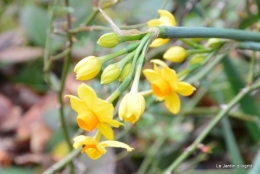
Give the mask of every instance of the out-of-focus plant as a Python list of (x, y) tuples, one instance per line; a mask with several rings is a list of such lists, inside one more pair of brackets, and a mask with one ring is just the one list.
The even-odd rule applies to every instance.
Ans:
[[(78, 97), (69, 94), (71, 107), (78, 113), (77, 122), (80, 128), (88, 132), (97, 131), (96, 135), (93, 137), (81, 135), (75, 137), (73, 147), (77, 149), (81, 148), (90, 158), (94, 160), (99, 158), (106, 153), (106, 147), (118, 147), (125, 148), (128, 152), (134, 149), (123, 142), (114, 141), (114, 131), (111, 127), (117, 127), (128, 124), (117, 121), (113, 116), (115, 106), (119, 97), (123, 97), (119, 103), (119, 119), (125, 122), (129, 122), (133, 124), (141, 121), (146, 109), (152, 103), (146, 104), (146, 98), (153, 93), (158, 101), (164, 101), (167, 109), (173, 114), (177, 114), (182, 111), (179, 95), (186, 96), (192, 95), (196, 89), (191, 85), (195, 78), (201, 78), (210, 71), (210, 66), (214, 57), (219, 54), (223, 56), (231, 47), (230, 44), (234, 45), (238, 48), (260, 50), (260, 33), (254, 32), (231, 29), (221, 29), (206, 27), (177, 27), (175, 19), (171, 12), (164, 10), (159, 10), (159, 18), (153, 19), (147, 22), (148, 29), (144, 31), (134, 30), (121, 30), (114, 23), (112, 19), (108, 17), (101, 7), (97, 7), (109, 23), (114, 33), (103, 34), (97, 42), (100, 46), (106, 48), (112, 48), (123, 42), (131, 42), (129, 45), (122, 49), (112, 53), (98, 57), (86, 55), (87, 57), (78, 62), (74, 69), (77, 80), (84, 81), (92, 79), (96, 77), (104, 66), (106, 66), (101, 75), (101, 85), (109, 84), (114, 81), (118, 81), (118, 86), (110, 96), (106, 99), (99, 99), (96, 93), (90, 86), (83, 84), (78, 87)], [(165, 169), (164, 174), (174, 170), (192, 153), (199, 148), (198, 146), (226, 114), (248, 94), (254, 90), (260, 87), (259, 81), (252, 80), (250, 85), (247, 86), (234, 97), (229, 104), (218, 113), (204, 129), (187, 149)], [(150, 90), (146, 91), (140, 91), (140, 80), (144, 64), (148, 61), (146, 58), (149, 47), (160, 47), (172, 39), (180, 39), (189, 45), (193, 49), (188, 49), (178, 46), (172, 46), (164, 53), (163, 57), (166, 61), (155, 59), (151, 60), (154, 65), (154, 69), (147, 69), (143, 70), (144, 75), (150, 84)], [(66, 56), (59, 91), (59, 96), (61, 107), (61, 120), (64, 133), (68, 144), (71, 148), (71, 142), (66, 127), (63, 110), (63, 103), (62, 99), (65, 80), (69, 67), (70, 58), (73, 41), (72, 33), (80, 30), (71, 30), (71, 16), (67, 12), (66, 31), (68, 46), (64, 53)], [(72, 153), (44, 173), (52, 173), (73, 160), (77, 153), (74, 150)], [(189, 59), (189, 63), (182, 66), (182, 69), (177, 72), (169, 66), (170, 62), (179, 63)], [(190, 38), (210, 38), (208, 41), (208, 48), (201, 44), (195, 42)], [(115, 63), (109, 63), (108, 61), (123, 55), (125, 55), (121, 60)], [(147, 170), (144, 164), (138, 172), (143, 173)], [(101, 136), (109, 140), (100, 141)], [(68, 1), (65, 0), (66, 7), (69, 7)], [(49, 67), (48, 60), (45, 60), (46, 66)], [(207, 153), (211, 150), (202, 149)], [(50, 80), (48, 72), (46, 78)], [(237, 42), (229, 42), (234, 39)], [(71, 162), (71, 170), (74, 166)], [(183, 81), (187, 78), (188, 82)], [(190, 81), (188, 77), (192, 77)], [(259, 129), (255, 129), (260, 133)]]

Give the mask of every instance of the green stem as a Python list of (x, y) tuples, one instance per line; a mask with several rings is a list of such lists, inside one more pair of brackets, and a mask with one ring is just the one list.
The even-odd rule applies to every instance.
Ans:
[(104, 56), (99, 57), (100, 61), (101, 59), (102, 64), (108, 61), (124, 54), (129, 53), (133, 51), (139, 46), (140, 42), (135, 42), (137, 43), (133, 43), (129, 45), (125, 48), (121, 50), (115, 52)]
[(181, 38), (183, 39), (180, 39), (182, 42), (194, 48), (198, 49), (199, 48), (203, 49), (204, 47), (201, 45), (194, 42), (189, 39)]
[(260, 51), (260, 43), (254, 42), (242, 42), (238, 44), (237, 47), (239, 49), (247, 49), (251, 50)]
[[(73, 148), (71, 144), (69, 135), (66, 124), (65, 119), (64, 111), (63, 94), (65, 83), (69, 67), (71, 58), (71, 52), (73, 41), (72, 43), (71, 35), (67, 32), (67, 39), (69, 44), (68, 45), (69, 50), (70, 50), (67, 54), (64, 61), (63, 70), (62, 68), (61, 82), (60, 89), (58, 93), (58, 98), (60, 105), (59, 114), (60, 112), (60, 119), (63, 132), (65, 139), (66, 142), (71, 152)], [(71, 18), (70, 13), (68, 13), (66, 14), (67, 26), (67, 31), (72, 27), (71, 26)], [(74, 166), (72, 162), (69, 163), (70, 167), (70, 174), (73, 174), (74, 172)], [(66, 7), (69, 7), (69, 2), (68, 0), (64, 0), (64, 3)]]
[(150, 39), (149, 41), (150, 38), (149, 38), (146, 43), (144, 47), (143, 48), (142, 54), (140, 56), (137, 63), (136, 71), (133, 82), (131, 90), (131, 92), (138, 92), (138, 90), (139, 82), (142, 70), (145, 60), (145, 54), (150, 43)]
[(256, 54), (255, 51), (254, 51), (251, 57), (250, 68), (249, 74), (248, 77), (248, 85), (249, 85), (253, 82), (254, 76), (255, 61)]
[(54, 164), (49, 168), (45, 171), (44, 170), (43, 174), (50, 174), (59, 173), (56, 171), (58, 171), (62, 168), (67, 164), (69, 163), (80, 154), (81, 150), (82, 149), (76, 149), (78, 150), (74, 150), (70, 152), (67, 156), (58, 162)]
[(220, 28), (200, 27), (171, 27), (163, 26), (161, 27), (157, 27), (161, 30), (160, 31), (159, 37), (162, 38), (208, 38), (221, 38), (237, 40), (246, 41), (251, 41), (260, 42), (260, 33), (258, 32), (253, 32), (242, 30), (228, 29)]
[[(135, 68), (132, 68), (131, 72), (130, 73), (124, 80), (116, 90), (116, 91), (109, 96), (107, 100), (108, 101), (110, 102), (115, 100), (121, 93), (125, 91), (130, 84), (132, 80), (132, 78)], [(135, 55), (133, 59), (133, 64), (132, 62), (133, 67), (135, 67), (138, 56), (141, 50), (144, 46), (144, 45), (151, 36), (151, 33), (149, 33), (144, 37), (143, 37), (138, 47), (135, 51)]]
[[(98, 8), (94, 7), (92, 12), (91, 13), (85, 21), (84, 24), (87, 25), (93, 21), (96, 16), (99, 12)], [(115, 4), (112, 2), (108, 4), (101, 7), (103, 9), (105, 9)], [(116, 1), (118, 2), (121, 0)]]
[[(217, 108), (199, 107), (194, 107), (196, 108), (188, 109), (184, 109), (180, 111), (179, 115), (192, 115), (205, 116), (213, 116), (221, 111)], [(253, 122), (257, 123), (256, 122), (260, 123), (260, 119), (253, 115), (245, 114), (247, 113), (237, 112), (230, 112), (228, 115), (228, 116), (245, 121)]]
[(49, 68), (51, 65), (51, 63), (49, 59), (50, 55), (51, 41), (51, 35), (53, 28), (52, 24), (54, 17), (54, 11), (52, 7), (57, 4), (58, 0), (55, 0), (53, 4), (50, 6), (49, 7), (49, 12), (50, 10), (49, 16), (50, 20), (48, 26), (46, 39), (45, 44), (44, 51), (43, 66), (44, 75), (45, 79), (49, 86), (53, 89), (55, 89), (50, 77), (50, 73)]
[(142, 33), (140, 34), (126, 35), (119, 36), (118, 39), (119, 43), (125, 42), (128, 41), (133, 41), (142, 39), (147, 33)]
[(194, 49), (186, 50), (186, 52), (188, 56), (193, 54), (202, 53), (208, 53), (212, 51), (212, 50), (207, 49), (203, 48), (205, 49)]
[(137, 172), (137, 174), (142, 174), (146, 173), (146, 171), (149, 165), (152, 161), (157, 152), (158, 152), (167, 138), (166, 136), (162, 136), (164, 137), (159, 137), (151, 147), (148, 152), (148, 153), (145, 158)]
[(236, 95), (227, 106), (227, 107), (218, 113), (215, 117), (208, 125), (203, 131), (195, 140), (179, 157), (165, 170), (163, 174), (170, 173), (168, 172), (173, 171), (196, 149), (198, 144), (202, 142), (204, 139), (210, 132), (219, 122), (223, 117), (225, 117), (232, 108), (244, 97), (252, 91), (260, 87), (260, 82), (259, 82), (249, 86), (248, 86), (241, 91), (240, 92), (237, 96)]

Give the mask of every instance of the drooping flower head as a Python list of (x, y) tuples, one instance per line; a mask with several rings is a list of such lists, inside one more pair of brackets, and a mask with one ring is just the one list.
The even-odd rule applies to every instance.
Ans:
[(124, 96), (120, 104), (119, 109), (119, 116), (120, 120), (124, 120), (123, 119), (127, 122), (135, 123), (135, 122), (139, 120), (145, 109), (145, 101), (144, 97), (140, 94), (136, 92), (130, 92)]
[(81, 153), (86, 152), (86, 153), (91, 159), (95, 160), (99, 158), (104, 154), (106, 153), (106, 147), (113, 147), (124, 148), (128, 151), (132, 151), (133, 149), (128, 145), (124, 143), (116, 141), (111, 141), (111, 140), (99, 142), (93, 138), (88, 136), (80, 135), (73, 139), (74, 143), (73, 142), (73, 147), (76, 149), (80, 147), (82, 147)]
[(88, 87), (86, 84), (82, 84), (78, 87), (77, 91), (79, 98), (75, 96), (71, 95), (67, 95), (70, 99), (71, 106), (73, 110), (75, 110), (78, 114), (77, 119), (76, 119), (78, 124), (80, 128), (89, 132), (93, 131), (96, 127), (106, 138), (111, 140), (114, 139), (114, 134), (112, 129), (109, 125), (113, 126), (114, 127), (118, 127), (125, 124), (123, 124), (113, 119), (113, 116), (114, 108), (112, 104), (104, 100), (98, 99), (96, 94), (94, 90), (89, 86)]
[[(153, 94), (156, 96), (159, 101), (165, 100), (165, 104), (168, 110), (173, 113), (176, 114), (179, 112), (181, 105), (180, 99), (178, 95), (179, 94), (183, 96), (188, 96), (192, 94), (194, 92), (195, 88), (191, 85), (188, 83), (179, 81), (175, 71), (174, 70), (169, 68), (163, 61), (157, 59), (150, 61), (154, 63), (154, 70), (150, 69), (145, 69), (143, 72), (148, 81), (151, 83), (152, 89)], [(162, 70), (156, 66), (158, 65), (162, 66)]]
[[(176, 21), (173, 15), (169, 11), (163, 10), (158, 10), (159, 15), (160, 15), (159, 19), (153, 19), (147, 22), (148, 27), (150, 28), (158, 26), (176, 26)], [(166, 39), (158, 38), (154, 40), (150, 46), (151, 47), (158, 47), (162, 45), (167, 43), (170, 39)]]

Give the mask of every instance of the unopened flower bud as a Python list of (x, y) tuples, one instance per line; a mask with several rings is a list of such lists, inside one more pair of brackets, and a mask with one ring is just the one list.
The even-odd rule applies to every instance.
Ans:
[(222, 40), (218, 38), (210, 38), (208, 41), (208, 46), (211, 48), (218, 48), (224, 43), (223, 40)]
[(164, 53), (163, 58), (172, 62), (179, 63), (183, 61), (183, 59), (184, 61), (187, 55), (186, 50), (182, 47), (178, 46), (174, 46), (170, 48)]
[(191, 59), (190, 58), (189, 65), (193, 65), (194, 64), (203, 62), (205, 59), (205, 57), (204, 56), (200, 54), (198, 54), (194, 55)]
[(112, 64), (108, 66), (104, 69), (104, 70), (101, 76), (101, 84), (107, 84), (112, 82), (118, 78), (120, 74), (120, 69), (118, 65), (116, 64)]
[(89, 80), (93, 78), (98, 74), (101, 69), (101, 60), (94, 56), (89, 56), (85, 58), (84, 58), (76, 64), (75, 68), (74, 69), (74, 73), (75, 71), (77, 75), (76, 76), (77, 80)]
[(118, 35), (115, 33), (108, 33), (103, 35), (102, 35), (97, 42), (99, 45), (105, 48), (112, 48), (118, 45), (119, 41), (118, 39)]
[(119, 81), (123, 81), (129, 74), (132, 68), (132, 63), (130, 62), (126, 64), (123, 68), (119, 77)]
[(119, 117), (122, 121), (123, 119), (127, 122), (135, 123), (135, 122), (139, 120), (145, 109), (145, 101), (144, 97), (140, 94), (136, 92), (130, 92), (124, 96), (120, 104), (119, 109)]

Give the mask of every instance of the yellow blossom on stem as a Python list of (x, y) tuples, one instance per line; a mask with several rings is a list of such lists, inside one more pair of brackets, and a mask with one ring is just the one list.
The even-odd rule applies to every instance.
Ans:
[(123, 119), (127, 122), (135, 123), (135, 122), (139, 120), (145, 109), (145, 101), (144, 97), (140, 94), (136, 92), (130, 92), (124, 96), (120, 104), (119, 109), (119, 116), (120, 120), (124, 120)]
[(98, 57), (93, 56), (89, 56), (85, 58), (84, 58), (80, 61), (77, 64), (74, 69), (74, 73), (75, 71), (77, 75), (76, 76), (77, 80), (89, 80), (93, 78), (100, 72), (102, 64), (100, 60), (100, 59), (96, 58)]
[[(158, 26), (176, 26), (176, 21), (173, 15), (169, 11), (163, 10), (158, 10), (159, 15), (160, 15), (159, 19), (153, 19), (147, 22), (148, 27), (150, 28)], [(158, 47), (167, 43), (170, 39), (166, 39), (158, 38), (159, 39), (155, 39), (150, 46), (151, 47)]]
[(118, 141), (112, 141), (110, 140), (99, 142), (95, 139), (91, 137), (82, 135), (79, 135), (73, 139), (74, 143), (73, 142), (73, 147), (76, 149), (80, 147), (82, 147), (81, 153), (86, 152), (86, 153), (91, 159), (95, 160), (99, 158), (104, 154), (107, 152), (106, 149), (106, 147), (111, 147), (124, 148), (128, 151), (130, 151), (135, 150), (126, 144)]
[(93, 131), (96, 127), (106, 138), (111, 140), (114, 139), (114, 133), (111, 127), (109, 126), (118, 127), (125, 124), (123, 124), (113, 119), (113, 115), (114, 109), (113, 105), (107, 101), (99, 99), (96, 94), (94, 90), (90, 87), (84, 84), (80, 84), (77, 90), (77, 91), (79, 98), (75, 96), (71, 95), (67, 95), (70, 99), (71, 106), (73, 110), (75, 110), (78, 114), (77, 118), (76, 120), (80, 128), (89, 132)]
[[(179, 81), (177, 76), (174, 70), (169, 68), (163, 61), (157, 59), (150, 61), (154, 63), (154, 70), (150, 69), (147, 69), (143, 71), (144, 74), (148, 81), (151, 83), (152, 87), (152, 91), (159, 101), (165, 100), (165, 104), (168, 110), (173, 113), (176, 114), (179, 112), (181, 105), (180, 99), (178, 95), (179, 94), (183, 96), (188, 96), (192, 94), (194, 92), (195, 88), (191, 85), (188, 83)], [(162, 70), (156, 66), (158, 65), (162, 66)]]

